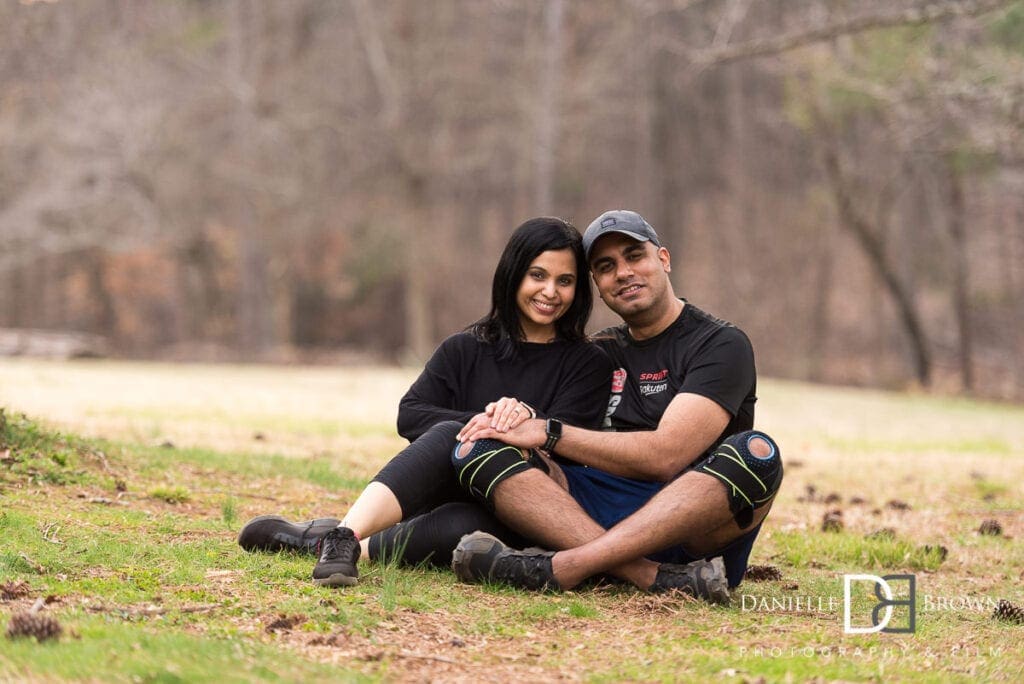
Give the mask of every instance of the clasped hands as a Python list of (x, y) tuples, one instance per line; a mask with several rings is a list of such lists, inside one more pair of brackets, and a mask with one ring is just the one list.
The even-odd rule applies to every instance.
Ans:
[(510, 445), (527, 448), (541, 447), (546, 440), (545, 424), (543, 420), (535, 418), (536, 413), (526, 404), (510, 397), (503, 397), (498, 400), (487, 404), (484, 411), (471, 418), (459, 433), (457, 439), (461, 442), (470, 442), (487, 438), (499, 440)]

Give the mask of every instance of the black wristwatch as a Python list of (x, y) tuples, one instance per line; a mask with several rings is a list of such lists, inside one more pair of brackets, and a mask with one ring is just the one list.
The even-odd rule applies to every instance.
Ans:
[(563, 424), (559, 419), (549, 417), (546, 421), (545, 431), (547, 436), (547, 439), (541, 448), (548, 452), (553, 451), (557, 443), (562, 438)]

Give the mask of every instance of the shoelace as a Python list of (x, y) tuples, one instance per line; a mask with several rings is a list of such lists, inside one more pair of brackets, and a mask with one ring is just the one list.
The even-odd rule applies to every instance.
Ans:
[(321, 540), (320, 545), (320, 550), (321, 560), (333, 560), (340, 557), (346, 557), (353, 553), (353, 548), (358, 542), (353, 535), (344, 535), (333, 530), (325, 535)]
[(663, 570), (669, 575), (678, 578), (684, 578), (687, 582), (687, 586), (675, 587), (685, 592), (691, 592), (696, 596), (710, 600), (724, 598), (727, 602), (727, 595), (723, 598), (718, 591), (713, 590), (711, 584), (716, 578), (713, 564), (709, 562), (695, 562), (679, 568), (671, 568)]
[(680, 589), (684, 591), (688, 590), (696, 595), (705, 594), (709, 594), (706, 580), (703, 577), (698, 569), (691, 566), (685, 566), (682, 568), (666, 568), (662, 569), (666, 576), (684, 579), (687, 583), (683, 586), (677, 586), (673, 584), (674, 588)]
[(551, 574), (548, 568), (548, 556), (539, 554), (535, 555), (527, 555), (509, 556), (499, 559), (493, 571), (493, 578), (500, 580), (516, 580), (525, 577), (530, 579), (536, 584), (546, 584)]

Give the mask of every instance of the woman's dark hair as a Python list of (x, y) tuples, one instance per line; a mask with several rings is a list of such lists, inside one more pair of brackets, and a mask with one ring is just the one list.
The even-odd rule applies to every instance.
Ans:
[(504, 249), (494, 274), (492, 284), (492, 305), (489, 313), (467, 329), (480, 339), (498, 346), (499, 358), (514, 356), (519, 343), (525, 340), (516, 299), (517, 293), (530, 265), (541, 253), (551, 250), (571, 249), (575, 259), (577, 274), (574, 300), (564, 315), (554, 323), (558, 339), (575, 341), (585, 338), (585, 328), (592, 309), (593, 299), (587, 276), (588, 270), (580, 233), (573, 225), (559, 218), (542, 217), (528, 220), (515, 229)]

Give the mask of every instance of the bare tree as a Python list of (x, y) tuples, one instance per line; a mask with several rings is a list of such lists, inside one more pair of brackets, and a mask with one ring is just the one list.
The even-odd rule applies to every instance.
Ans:
[(543, 55), (537, 111), (535, 203), (539, 213), (546, 214), (554, 213), (554, 180), (556, 153), (559, 125), (559, 92), (562, 85), (562, 55), (564, 48), (563, 33), (564, 0), (552, 0), (544, 6), (544, 28), (542, 48)]
[[(74, 3), (0, 4), (0, 296), (0, 325), (71, 328), (110, 334), (116, 353), (175, 357), (286, 358), (346, 348), (422, 360), (440, 337), (469, 323), (488, 302), (487, 282), (510, 229), (529, 216), (552, 212), (582, 225), (605, 209), (628, 206), (648, 215), (672, 248), (678, 290), (744, 327), (757, 344), (761, 369), (773, 375), (896, 385), (911, 379), (1001, 396), (1022, 396), (1018, 203), (1024, 154), (1024, 13), (1007, 0), (602, 0), (584, 3), (418, 2), (411, 0), (176, 3), (85, 0)], [(603, 307), (596, 307), (594, 327), (614, 322)]]
[(947, 228), (951, 244), (951, 252), (953, 287), (953, 299), (958, 337), (958, 361), (964, 390), (970, 392), (974, 391), (973, 354), (973, 342), (968, 281), (968, 256), (966, 240), (966, 213), (963, 180), (955, 164), (947, 159), (948, 204), (948, 213)]

